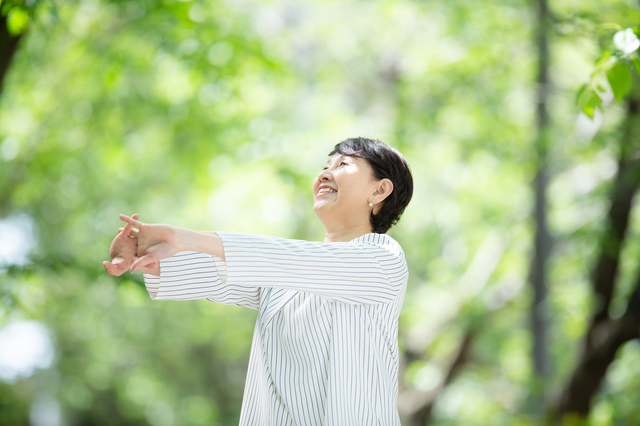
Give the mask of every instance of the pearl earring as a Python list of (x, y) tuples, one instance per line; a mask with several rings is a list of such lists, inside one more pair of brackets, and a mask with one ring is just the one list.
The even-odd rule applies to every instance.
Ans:
[(369, 207), (372, 207), (373, 205), (371, 201), (369, 201)]

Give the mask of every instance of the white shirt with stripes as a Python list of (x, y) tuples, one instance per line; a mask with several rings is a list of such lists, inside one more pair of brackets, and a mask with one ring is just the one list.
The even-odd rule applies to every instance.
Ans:
[(259, 310), (253, 339), (240, 419), (240, 426), (334, 426), (367, 425), (400, 426), (397, 407), (398, 387), (398, 319), (406, 290), (408, 271), (403, 251), (398, 243), (388, 235), (371, 233), (347, 242), (312, 242), (249, 234), (217, 232), (223, 242), (226, 260), (199, 252), (182, 252), (161, 261), (161, 277), (145, 274), (145, 285), (153, 300), (184, 300), (203, 299), (220, 303), (237, 305)]

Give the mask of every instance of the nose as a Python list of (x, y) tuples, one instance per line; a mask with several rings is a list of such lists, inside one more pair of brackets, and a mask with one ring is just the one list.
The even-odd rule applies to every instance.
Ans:
[(331, 174), (327, 171), (329, 170), (324, 170), (320, 172), (318, 176), (318, 181), (322, 182), (331, 180)]

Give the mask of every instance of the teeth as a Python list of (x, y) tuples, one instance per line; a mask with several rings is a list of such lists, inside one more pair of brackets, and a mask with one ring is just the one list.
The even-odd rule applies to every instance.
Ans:
[(318, 192), (318, 194), (330, 192), (338, 192), (330, 188), (324, 187), (326, 188), (321, 188)]

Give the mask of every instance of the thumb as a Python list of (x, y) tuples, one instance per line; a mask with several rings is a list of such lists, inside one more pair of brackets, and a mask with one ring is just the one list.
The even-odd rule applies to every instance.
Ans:
[(132, 264), (130, 269), (131, 273), (133, 273), (140, 267), (147, 267), (154, 266), (154, 264), (158, 261), (152, 255), (148, 254), (144, 256), (139, 258)]

